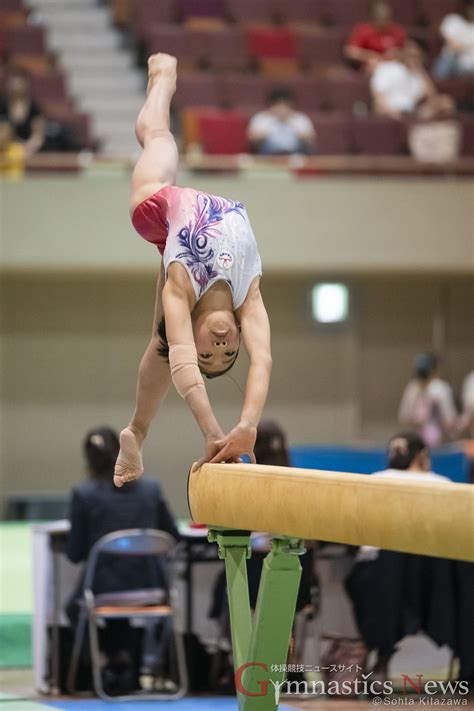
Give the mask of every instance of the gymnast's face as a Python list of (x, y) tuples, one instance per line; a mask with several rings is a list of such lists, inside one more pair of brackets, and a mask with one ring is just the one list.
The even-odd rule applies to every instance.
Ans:
[(218, 311), (204, 314), (196, 319), (193, 325), (193, 330), (198, 358), (199, 367), (204, 374), (211, 376), (221, 373), (231, 367), (237, 357), (240, 341), (240, 329), (232, 312), (222, 311)]

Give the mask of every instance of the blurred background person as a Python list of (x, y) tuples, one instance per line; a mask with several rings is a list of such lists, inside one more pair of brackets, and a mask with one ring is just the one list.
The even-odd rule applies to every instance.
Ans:
[(369, 20), (358, 24), (353, 28), (345, 48), (345, 56), (353, 63), (368, 70), (373, 70), (380, 61), (392, 57), (394, 50), (404, 47), (407, 39), (407, 34), (404, 28), (393, 20), (393, 13), (391, 5), (384, 0), (375, 0), (371, 6)]
[(459, 421), (459, 429), (472, 439), (474, 439), (474, 369), (465, 378), (462, 385), (461, 398), (462, 412)]
[(425, 443), (431, 447), (438, 446), (449, 440), (456, 422), (457, 414), (452, 389), (448, 383), (440, 377), (439, 359), (435, 353), (421, 353), (415, 357), (415, 371), (414, 376), (403, 392), (398, 415), (399, 422), (403, 425), (416, 428)]
[[(407, 635), (416, 634), (421, 628), (437, 641), (438, 630), (437, 621), (429, 615), (430, 597), (435, 580), (430, 577), (429, 573), (418, 565), (417, 561), (426, 560), (428, 568), (432, 559), (390, 551), (385, 551), (369, 546), (362, 546), (357, 553), (354, 565), (346, 581), (346, 588), (352, 603), (356, 622), (365, 643), (370, 651), (377, 651), (377, 657), (373, 670), (376, 675), (383, 679), (387, 678), (389, 661), (397, 649), (396, 644)], [(422, 438), (416, 432), (402, 432), (392, 437), (388, 445), (388, 469), (371, 475), (390, 479), (430, 481), (450, 485), (450, 479), (432, 472), (429, 451)], [(412, 566), (406, 571), (404, 565)], [(441, 621), (440, 630), (445, 625)], [(436, 611), (442, 613), (442, 607)]]
[(15, 139), (13, 128), (9, 122), (0, 119), (0, 175), (12, 178), (18, 177), (22, 175), (24, 170), (25, 152), (24, 148), (21, 142)]
[[(145, 476), (120, 490), (113, 485), (113, 471), (119, 448), (118, 434), (110, 427), (97, 427), (86, 435), (83, 446), (89, 476), (88, 480), (73, 489), (70, 508), (70, 519), (71, 527), (67, 543), (66, 554), (73, 563), (86, 562), (93, 546), (102, 536), (117, 531), (136, 528), (156, 529), (167, 532), (177, 541), (180, 537), (171, 511), (157, 481)], [(93, 588), (95, 594), (166, 589), (165, 577), (159, 561), (153, 557), (116, 556), (103, 554), (98, 561)], [(127, 620), (110, 620), (100, 640), (108, 662), (104, 670), (104, 684), (108, 685), (110, 692), (134, 688), (137, 683), (140, 661), (137, 631), (132, 631)], [(67, 613), (74, 628), (77, 624), (80, 602), (83, 591), (83, 579), (67, 605)]]
[(45, 120), (37, 104), (32, 97), (30, 79), (28, 73), (19, 67), (13, 67), (8, 71), (5, 83), (5, 92), (3, 96), (0, 95), (0, 121), (6, 121), (11, 125), (15, 140), (23, 144), (25, 151), (28, 155), (34, 154), (42, 148), (45, 138)]
[(381, 62), (375, 67), (371, 79), (370, 85), (374, 110), (376, 114), (399, 120), (405, 117), (415, 117), (426, 120), (450, 117), (454, 114), (455, 104), (452, 98), (445, 94), (439, 93), (424, 66), (423, 50), (420, 43), (410, 40), (404, 49), (399, 51), (393, 59)]
[(295, 109), (295, 100), (291, 91), (285, 88), (279, 88), (270, 93), (267, 100), (267, 108), (254, 115), (250, 121), (248, 128), (248, 138), (255, 153), (265, 155), (286, 155), (311, 152), (315, 145), (316, 135), (312, 121), (307, 115)]
[(444, 45), (432, 71), (436, 78), (441, 80), (455, 76), (464, 75), (470, 76), (474, 75), (474, 0), (464, 0), (460, 5), (460, 12), (448, 14), (441, 23), (440, 33), (444, 41)]

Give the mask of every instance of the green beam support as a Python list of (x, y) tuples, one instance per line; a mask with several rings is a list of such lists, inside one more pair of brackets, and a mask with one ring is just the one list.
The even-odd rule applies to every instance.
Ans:
[(245, 532), (213, 530), (209, 534), (209, 540), (218, 543), (220, 557), (225, 560), (235, 669), (237, 675), (244, 664), (249, 666), (239, 676), (243, 692), (237, 692), (239, 711), (275, 711), (278, 707), (279, 690), (285, 678), (284, 668), (287, 658), (301, 575), (299, 556), (305, 552), (302, 540), (274, 537), (271, 542), (271, 550), (264, 562), (253, 624), (250, 611), (246, 564), (246, 559), (250, 554), (250, 535)]

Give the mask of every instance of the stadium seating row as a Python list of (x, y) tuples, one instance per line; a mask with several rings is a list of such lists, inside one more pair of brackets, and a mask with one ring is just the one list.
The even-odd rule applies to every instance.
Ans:
[[(338, 155), (357, 154), (372, 155), (398, 155), (407, 153), (407, 132), (409, 124), (373, 116), (353, 117), (343, 112), (309, 112), (317, 132), (317, 152), (321, 155)], [(186, 109), (182, 115), (184, 141), (188, 144), (196, 143), (200, 145), (204, 153), (211, 155), (230, 155), (248, 152), (247, 128), (249, 115), (242, 111), (225, 111), (205, 108), (201, 109)], [(467, 115), (461, 117), (463, 132), (463, 155), (474, 155), (474, 117)]]
[[(184, 21), (196, 18), (210, 17), (224, 21), (234, 21), (244, 23), (315, 23), (327, 26), (342, 25), (347, 27), (365, 19), (368, 15), (370, 0), (159, 0), (129, 0), (132, 4), (132, 14), (149, 21), (166, 23)], [(395, 20), (405, 25), (437, 26), (445, 15), (457, 9), (457, 0), (394, 0), (393, 7)]]

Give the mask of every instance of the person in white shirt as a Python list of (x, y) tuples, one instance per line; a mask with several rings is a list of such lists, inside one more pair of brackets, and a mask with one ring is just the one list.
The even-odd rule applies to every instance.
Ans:
[(465, 378), (462, 385), (461, 395), (462, 413), (459, 419), (458, 428), (461, 432), (466, 431), (467, 435), (472, 439), (474, 439), (474, 370), (472, 370)]
[(294, 107), (294, 98), (290, 90), (282, 88), (273, 90), (267, 99), (267, 108), (254, 115), (250, 121), (248, 129), (248, 137), (253, 149), (256, 153), (268, 155), (287, 155), (311, 152), (315, 144), (316, 133), (312, 121), (306, 114), (296, 111)]
[(416, 356), (415, 361), (415, 376), (407, 385), (402, 396), (398, 416), (399, 422), (403, 425), (415, 428), (428, 446), (438, 446), (449, 439), (456, 425), (457, 414), (451, 386), (439, 377), (439, 362), (437, 356), (432, 353), (423, 353)]
[(432, 71), (436, 78), (441, 80), (460, 75), (474, 75), (474, 0), (465, 0), (462, 4), (461, 12), (448, 14), (441, 23), (440, 33), (444, 41), (444, 45)]
[(438, 93), (436, 87), (425, 69), (423, 61), (423, 49), (420, 43), (411, 40), (404, 48), (400, 50), (396, 59), (379, 63), (375, 68), (372, 75), (370, 84), (374, 110), (376, 114), (395, 119), (401, 119), (412, 116), (425, 120), (450, 117), (454, 113), (455, 105), (453, 99), (448, 95)]

